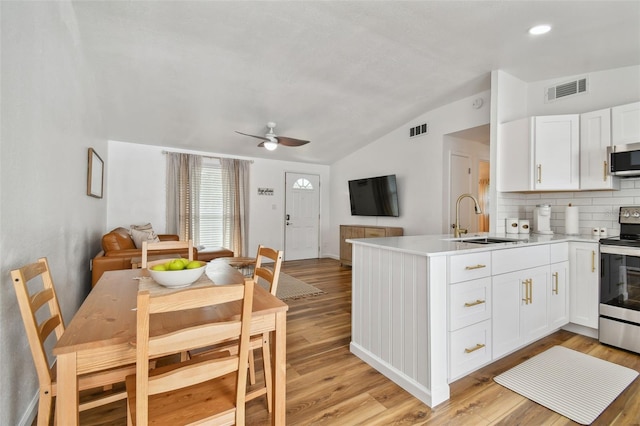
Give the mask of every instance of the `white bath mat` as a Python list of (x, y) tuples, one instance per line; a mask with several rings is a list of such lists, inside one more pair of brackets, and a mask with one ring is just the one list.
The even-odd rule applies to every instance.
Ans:
[(546, 351), (495, 377), (495, 381), (503, 386), (572, 420), (581, 424), (591, 424), (638, 375), (637, 371), (560, 346), (554, 346)]

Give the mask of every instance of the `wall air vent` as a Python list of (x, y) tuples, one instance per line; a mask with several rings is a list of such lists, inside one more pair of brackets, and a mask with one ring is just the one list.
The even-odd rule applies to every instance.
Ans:
[(410, 138), (412, 138), (423, 135), (428, 134), (429, 127), (427, 123), (423, 123), (425, 124), (418, 125), (410, 128), (409, 130), (409, 134)]
[(549, 87), (545, 89), (545, 98), (546, 102), (550, 102), (555, 101), (559, 99), (580, 94), (587, 92), (587, 78), (585, 77), (579, 79), (567, 82), (557, 85)]

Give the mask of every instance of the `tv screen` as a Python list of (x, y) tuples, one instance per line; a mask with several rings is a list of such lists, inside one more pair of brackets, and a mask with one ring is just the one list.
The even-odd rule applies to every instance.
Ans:
[(390, 216), (399, 217), (396, 177), (395, 175), (382, 176), (349, 181), (349, 190), (351, 209), (351, 214), (358, 216)]

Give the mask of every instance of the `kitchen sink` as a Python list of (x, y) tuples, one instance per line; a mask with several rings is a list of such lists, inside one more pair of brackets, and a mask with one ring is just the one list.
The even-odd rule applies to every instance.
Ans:
[(478, 238), (465, 239), (461, 242), (476, 244), (481, 244), (485, 245), (489, 244), (508, 243), (510, 242), (514, 243), (519, 242), (524, 240), (506, 238), (494, 237), (482, 237)]

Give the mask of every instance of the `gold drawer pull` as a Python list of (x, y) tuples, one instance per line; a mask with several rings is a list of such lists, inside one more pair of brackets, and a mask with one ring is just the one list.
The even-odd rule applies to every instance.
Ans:
[(465, 270), (471, 270), (484, 268), (487, 266), (483, 264), (478, 264), (474, 266), (467, 266), (466, 265)]
[(555, 286), (556, 287), (552, 288), (552, 293), (558, 295), (559, 285), (559, 274), (558, 272), (554, 272), (553, 275), (555, 282)]
[(465, 353), (471, 353), (480, 349), (484, 348), (485, 346), (485, 344), (476, 344), (476, 346), (470, 349), (469, 348), (465, 348)]
[(482, 300), (478, 299), (474, 302), (465, 302), (464, 306), (466, 307), (470, 307), (485, 303), (485, 300)]

